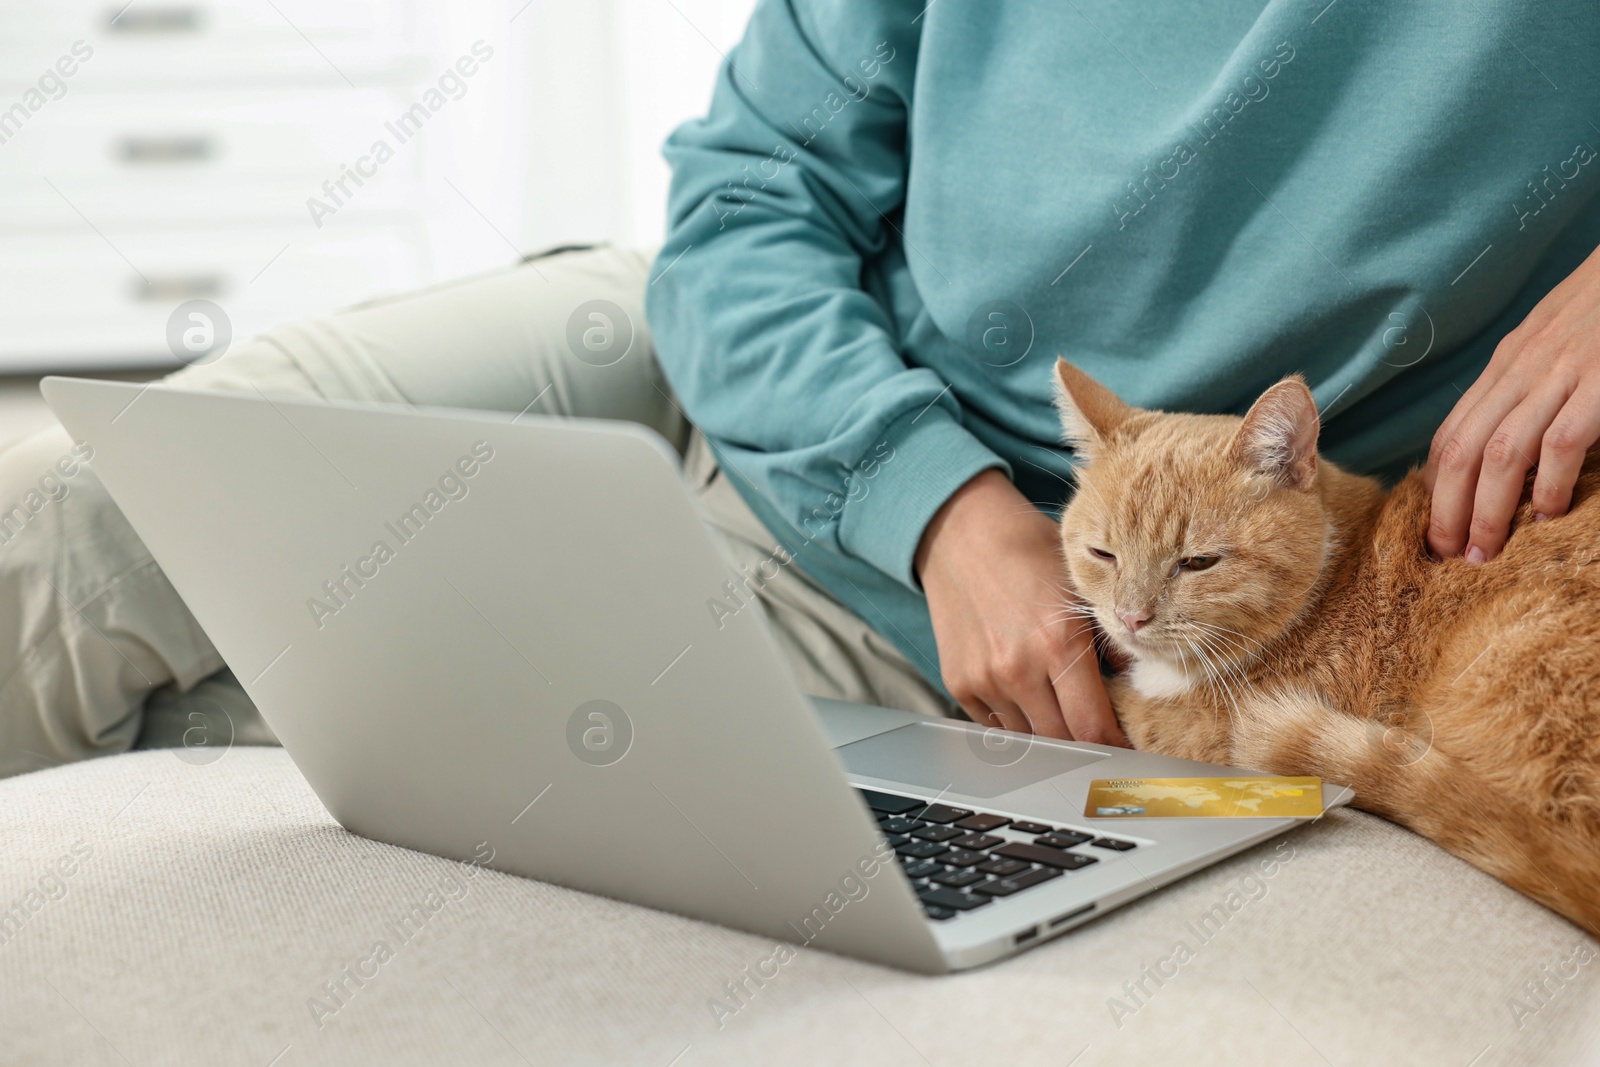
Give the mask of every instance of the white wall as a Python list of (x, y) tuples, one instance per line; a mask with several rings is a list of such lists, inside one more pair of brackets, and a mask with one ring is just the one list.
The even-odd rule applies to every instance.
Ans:
[(670, 130), (683, 120), (705, 113), (718, 64), (741, 35), (755, 0), (590, 0), (581, 4), (537, 0), (512, 23), (528, 76), (528, 110), (524, 118), (533, 128), (520, 233), (529, 245), (600, 239), (636, 245), (657, 245), (664, 231), (668, 172), (659, 149)]

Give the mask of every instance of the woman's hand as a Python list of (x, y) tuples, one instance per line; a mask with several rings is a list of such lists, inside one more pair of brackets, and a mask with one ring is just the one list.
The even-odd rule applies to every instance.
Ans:
[(947, 501), (929, 524), (920, 542), (914, 566), (927, 594), (945, 687), (975, 722), (1024, 733), (1124, 746), (1128, 744), (1114, 718), (1099, 672), (1091, 632), (1083, 618), (1069, 612), (1057, 525), (1030, 504), (1002, 473), (991, 469), (974, 477)]
[(1491, 559), (1502, 549), (1529, 470), (1537, 468), (1531, 501), (1536, 520), (1565, 514), (1586, 452), (1600, 439), (1600, 254), (1598, 250), (1541, 300), (1518, 327), (1501, 340), (1484, 372), (1455, 406), (1434, 437), (1424, 475), (1433, 495), (1428, 545), (1438, 558), (1460, 555), (1475, 563)]

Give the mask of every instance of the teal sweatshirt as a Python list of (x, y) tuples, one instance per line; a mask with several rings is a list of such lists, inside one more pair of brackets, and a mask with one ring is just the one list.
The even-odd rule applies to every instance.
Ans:
[(776, 566), (790, 558), (938, 681), (937, 650), (911, 561), (926, 523), (953, 491), (984, 468), (1001, 468), (1038, 507), (1054, 510), (1069, 495), (1071, 463), (1052, 404), (1053, 360), (1060, 353), (1136, 406), (1240, 414), (1264, 388), (1291, 371), (1305, 374), (1323, 415), (1323, 453), (1352, 469), (1393, 478), (1424, 457), (1432, 434), (1508, 331), (1600, 241), (1600, 4), (1593, 0), (1251, 0), (1142, 4), (1110, 0), (760, 0), (745, 36), (722, 65), (708, 115), (676, 129), (664, 151), (673, 171), (667, 240), (650, 276), (646, 311), (661, 364), (685, 412), (710, 440), (724, 472), (773, 534)]

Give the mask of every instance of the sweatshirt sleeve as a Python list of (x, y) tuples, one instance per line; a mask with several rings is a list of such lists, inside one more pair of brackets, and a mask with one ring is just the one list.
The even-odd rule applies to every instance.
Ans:
[(963, 426), (963, 412), (947, 383), (931, 370), (906, 364), (887, 310), (862, 287), (866, 265), (897, 239), (908, 166), (907, 119), (916, 69), (921, 0), (760, 0), (744, 37), (721, 68), (708, 115), (677, 128), (664, 148), (672, 173), (667, 237), (648, 284), (646, 309), (659, 361), (686, 414), (708, 439), (724, 471), (760, 511), (780, 516), (804, 545), (857, 558), (915, 590), (912, 559), (926, 523), (957, 488), (983, 469), (1010, 467)]

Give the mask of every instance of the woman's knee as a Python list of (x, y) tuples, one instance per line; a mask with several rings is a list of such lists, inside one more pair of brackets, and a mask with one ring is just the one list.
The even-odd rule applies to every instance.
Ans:
[(57, 427), (0, 449), (0, 776), (127, 748), (137, 734), (142, 703), (152, 689), (174, 679), (188, 685), (221, 666), (221, 661), (90, 467), (92, 449)]

